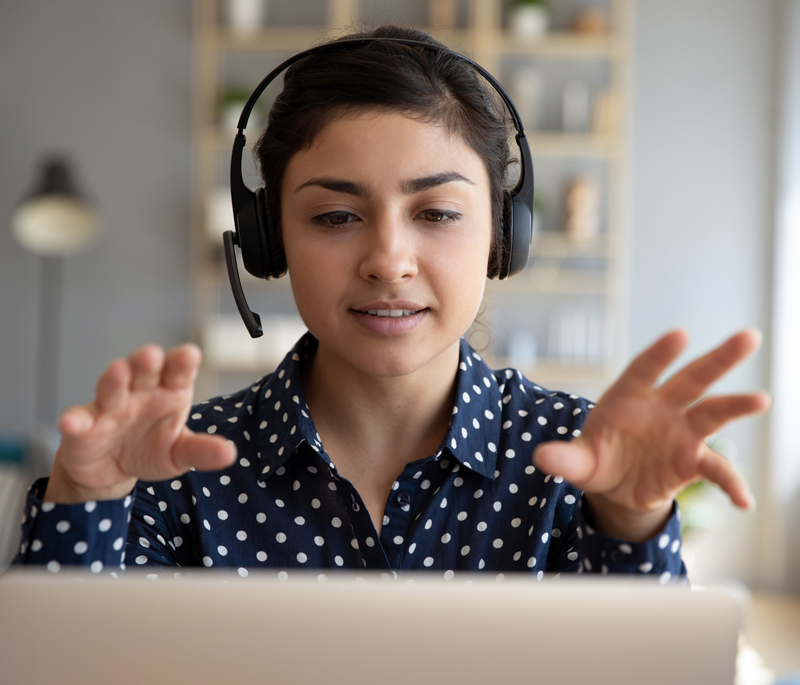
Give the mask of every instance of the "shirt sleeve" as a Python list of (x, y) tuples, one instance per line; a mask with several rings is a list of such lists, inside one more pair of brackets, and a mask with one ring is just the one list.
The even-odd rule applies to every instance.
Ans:
[(28, 491), (22, 519), (20, 546), (13, 565), (42, 565), (52, 572), (58, 572), (62, 566), (88, 566), (92, 572), (98, 573), (104, 570), (125, 570), (127, 556), (130, 564), (163, 566), (176, 564), (165, 552), (169, 549), (157, 527), (155, 517), (141, 510), (137, 493), (140, 485), (129, 495), (122, 499), (71, 504), (59, 504), (42, 501), (49, 479), (43, 478), (36, 481)]
[(603, 535), (594, 529), (590, 511), (582, 498), (569, 527), (569, 532), (557, 558), (550, 563), (550, 571), (557, 573), (567, 572), (607, 574), (656, 575), (662, 584), (686, 578), (686, 569), (680, 554), (682, 540), (678, 505), (674, 501), (671, 515), (663, 528), (652, 538), (644, 542), (627, 542)]

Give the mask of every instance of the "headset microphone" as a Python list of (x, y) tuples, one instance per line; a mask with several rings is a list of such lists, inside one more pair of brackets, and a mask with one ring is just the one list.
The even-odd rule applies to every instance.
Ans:
[(244, 107), (238, 123), (231, 159), (230, 181), (235, 231), (224, 231), (223, 238), (226, 265), (235, 302), (250, 335), (255, 338), (263, 335), (260, 316), (249, 308), (241, 284), (235, 252), (235, 245), (240, 248), (245, 269), (254, 276), (268, 280), (282, 277), (287, 272), (286, 257), (280, 245), (279, 233), (268, 204), (264, 188), (258, 188), (254, 191), (247, 187), (242, 176), (242, 157), (246, 139), (244, 133), (251, 112), (257, 100), (270, 83), (291, 65), (309, 55), (322, 53), (382, 42), (391, 42), (448, 54), (471, 65), (497, 92), (507, 107), (516, 131), (516, 139), (520, 152), (520, 177), (513, 190), (505, 192), (502, 223), (503, 247), (499, 266), (486, 274), (490, 278), (507, 279), (523, 270), (527, 264), (533, 230), (534, 190), (533, 167), (530, 150), (520, 115), (510, 97), (496, 79), (477, 63), (442, 46), (404, 38), (376, 38), (347, 39), (323, 44), (295, 54), (271, 71), (261, 82), (251, 95)]

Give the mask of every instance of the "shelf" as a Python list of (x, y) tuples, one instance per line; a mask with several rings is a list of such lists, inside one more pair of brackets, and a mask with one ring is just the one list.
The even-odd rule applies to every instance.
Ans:
[(222, 51), (294, 52), (305, 49), (321, 41), (327, 35), (328, 29), (323, 28), (315, 29), (288, 26), (279, 30), (273, 29), (247, 35), (243, 34), (238, 34), (223, 30), (207, 33), (204, 37), (205, 47), (215, 50)]
[[(544, 132), (526, 131), (533, 159), (545, 157), (562, 158), (572, 158), (576, 157), (589, 158), (610, 158), (621, 154), (622, 150), (620, 142), (611, 136), (591, 134), (584, 135)], [(200, 135), (202, 145), (210, 149), (222, 150), (232, 148), (235, 131), (223, 131), (217, 128), (205, 128)]]
[[(199, 285), (210, 288), (222, 285), (228, 286), (229, 278), (224, 261), (217, 264), (205, 264), (197, 266), (195, 276)], [(239, 257), (239, 274), (242, 286), (246, 293), (251, 290), (264, 288), (286, 290), (291, 290), (291, 281), (288, 275), (279, 279), (268, 280), (255, 277), (245, 270)]]
[(603, 235), (581, 242), (575, 242), (571, 240), (563, 233), (547, 231), (534, 235), (531, 248), (531, 257), (551, 258), (555, 259), (576, 258), (608, 258), (612, 256), (609, 244)]
[[(605, 250), (605, 241), (599, 240), (593, 244), (587, 244), (584, 251), (580, 251), (574, 247), (562, 236), (548, 236), (545, 241), (545, 248), (548, 252), (537, 250), (532, 251), (531, 259), (542, 259), (530, 268), (515, 277), (505, 281), (489, 280), (486, 289), (487, 295), (529, 294), (560, 295), (607, 295), (608, 287), (605, 273), (588, 273), (583, 270), (546, 265), (548, 259), (560, 259), (577, 256), (588, 257), (603, 257)], [(272, 289), (291, 290), (290, 276), (279, 279), (269, 280), (256, 278), (248, 273), (240, 262), (239, 269), (241, 282), (245, 291), (267, 288)], [(206, 264), (197, 267), (195, 275), (198, 282), (206, 287), (212, 287), (229, 282), (225, 263), (213, 264)]]
[(590, 385), (603, 386), (607, 385), (612, 377), (609, 370), (601, 364), (572, 364), (553, 359), (541, 359), (531, 364), (522, 364), (513, 362), (507, 358), (481, 354), (484, 360), (491, 369), (500, 369), (509, 367), (518, 369), (524, 376), (537, 385), (550, 389), (557, 389), (562, 385), (573, 385), (578, 383)]
[[(452, 0), (434, 0), (420, 22), (437, 26), (419, 27), (450, 48), (475, 60), (497, 75), (520, 64), (543, 65), (541, 77), (561, 88), (561, 83), (550, 68), (608, 71), (607, 89), (614, 94), (620, 115), (606, 118), (618, 122), (605, 133), (570, 134), (555, 130), (526, 130), (535, 167), (540, 165), (544, 187), (561, 187), (559, 178), (588, 167), (603, 176), (601, 205), (603, 233), (588, 241), (576, 242), (560, 231), (542, 231), (533, 236), (530, 266), (508, 282), (489, 281), (486, 285), (486, 299), (504, 307), (528, 307), (552, 317), (551, 324), (582, 310), (600, 311), (604, 331), (616, 334), (603, 342), (603, 358), (552, 358), (542, 358), (530, 365), (515, 357), (514, 363), (529, 379), (543, 387), (593, 395), (612, 382), (611, 369), (624, 333), (623, 280), (618, 276), (625, 265), (626, 220), (623, 204), (627, 188), (627, 117), (623, 116), (629, 94), (633, 0), (613, 0), (609, 5), (610, 33), (595, 36), (557, 30), (536, 39), (521, 39), (499, 23), (507, 4), (498, 0), (469, 0), (466, 25), (454, 27), (456, 3)], [(218, 21), (220, 0), (193, 0), (198, 9), (195, 33), (196, 78), (195, 86), (197, 114), (193, 138), (196, 165), (193, 222), (195, 328), (209, 350), (200, 378), (203, 395), (210, 396), (240, 380), (238, 374), (257, 376), (273, 368), (290, 344), (286, 338), (270, 342), (271, 326), (257, 342), (250, 339), (237, 317), (213, 339), (215, 318), (231, 316), (228, 281), (219, 238), (209, 235), (205, 223), (216, 218), (216, 204), (208, 200), (218, 184), (228, 185), (222, 171), (227, 168), (234, 135), (219, 124), (218, 95), (239, 71), (265, 73), (283, 58), (336, 37), (368, 17), (360, 16), (360, 9), (370, 9), (354, 0), (323, 0), (329, 24), (317, 13), (320, 24), (302, 24), (303, 10), (297, 10), (297, 25), (266, 24), (263, 30), (250, 35), (238, 34)], [(267, 282), (247, 274), (239, 260), (241, 284), (254, 306), (269, 309), (274, 303), (275, 315), (290, 307), (291, 283), (289, 277)], [(260, 132), (254, 125), (247, 135), (245, 182), (252, 188), (260, 184), (258, 176), (251, 167), (249, 153)], [(494, 369), (511, 366), (510, 359), (488, 355), (487, 361)], [(548, 322), (538, 322), (537, 336)], [(563, 213), (563, 199), (554, 211)]]
[(558, 133), (545, 133), (529, 132), (527, 135), (532, 156), (535, 162), (537, 157), (557, 157), (561, 158), (578, 157), (611, 157), (621, 154), (621, 144), (611, 136), (590, 134), (586, 135), (581, 135)]
[[(586, 60), (610, 59), (623, 53), (624, 44), (613, 35), (584, 35), (567, 32), (556, 32), (534, 39), (523, 39), (507, 31), (491, 31), (486, 33), (492, 37), (497, 46), (496, 52), (503, 56), (522, 56), (555, 59)], [(271, 29), (251, 34), (237, 34), (224, 29), (207, 32), (201, 39), (205, 48), (220, 51), (237, 51), (282, 52), (303, 50), (327, 38), (333, 30), (328, 28), (310, 28), (295, 26), (287, 26), (279, 29)], [(423, 31), (433, 34), (436, 39), (455, 50), (469, 53), (473, 40), (468, 29), (439, 30), (420, 26)]]
[[(506, 281), (488, 280), (486, 290), (488, 295), (526, 294), (567, 295), (606, 295), (608, 287), (605, 274), (587, 273), (583, 270), (545, 266), (535, 266)], [(268, 288), (272, 289), (291, 290), (290, 276), (279, 279), (269, 280), (256, 278), (246, 272), (240, 263), (239, 268), (242, 285), (245, 290)], [(225, 264), (213, 265), (206, 264), (197, 268), (195, 276), (199, 284), (210, 287), (229, 282)]]
[(512, 278), (505, 281), (488, 281), (486, 291), (487, 295), (496, 295), (501, 296), (510, 294), (543, 295), (593, 295), (602, 296), (608, 294), (607, 280), (603, 274), (598, 275), (588, 274), (579, 270), (541, 266), (531, 268)]
[(527, 39), (522, 39), (509, 32), (503, 32), (498, 37), (498, 45), (497, 52), (504, 56), (524, 56), (557, 59), (587, 60), (610, 59), (623, 53), (623, 43), (613, 35), (584, 35), (567, 32), (556, 32), (547, 34), (541, 38)]
[[(234, 33), (224, 29), (209, 32), (203, 37), (205, 47), (218, 51), (239, 52), (263, 52), (294, 52), (306, 49), (331, 37), (335, 30), (328, 28), (311, 28), (287, 26), (280, 29), (271, 29), (247, 35)], [(435, 38), (452, 49), (461, 52), (469, 52), (471, 43), (468, 30), (437, 30), (421, 27), (420, 30), (433, 34)]]
[[(597, 364), (571, 364), (555, 360), (544, 359), (528, 365), (516, 364), (505, 358), (481, 355), (490, 368), (499, 369), (511, 367), (519, 369), (525, 377), (541, 387), (552, 389), (565, 384), (572, 385), (578, 383), (601, 386), (609, 384), (610, 374), (604, 366)], [(252, 361), (245, 358), (223, 362), (207, 360), (203, 365), (204, 369), (220, 372), (231, 372), (249, 374), (260, 376), (273, 370), (280, 362), (281, 358), (267, 359)]]

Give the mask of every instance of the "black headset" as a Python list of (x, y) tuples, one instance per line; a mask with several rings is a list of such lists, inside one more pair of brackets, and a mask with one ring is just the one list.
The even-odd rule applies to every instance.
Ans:
[(234, 249), (235, 244), (240, 247), (245, 268), (253, 276), (269, 280), (282, 277), (287, 271), (286, 257), (280, 243), (272, 212), (268, 205), (264, 187), (260, 187), (253, 191), (246, 186), (242, 174), (242, 157), (246, 139), (244, 133), (251, 112), (257, 100), (270, 83), (291, 65), (307, 56), (382, 42), (392, 42), (450, 55), (471, 65), (499, 94), (509, 111), (516, 131), (516, 140), (519, 147), (521, 168), (519, 181), (512, 191), (505, 191), (502, 226), (503, 243), (500, 266), (486, 275), (491, 278), (507, 279), (523, 270), (527, 264), (531, 241), (534, 203), (534, 180), (531, 154), (520, 116), (512, 100), (497, 80), (482, 67), (470, 59), (443, 46), (408, 39), (375, 37), (348, 39), (326, 43), (298, 53), (283, 62), (265, 77), (251, 95), (244, 107), (238, 123), (231, 159), (230, 183), (234, 218), (236, 231), (224, 231), (223, 241), (228, 274), (236, 305), (252, 338), (264, 335), (259, 315), (251, 311), (246, 301), (240, 279)]

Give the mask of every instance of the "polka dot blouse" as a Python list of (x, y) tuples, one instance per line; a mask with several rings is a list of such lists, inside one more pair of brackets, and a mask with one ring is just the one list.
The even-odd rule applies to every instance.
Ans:
[(55, 573), (64, 565), (85, 565), (95, 572), (143, 566), (235, 567), (243, 577), (252, 568), (364, 569), (398, 573), (408, 570), (428, 570), (450, 577), (458, 571), (523, 572), (541, 578), (544, 573), (580, 572), (657, 574), (663, 583), (683, 575), (678, 507), (662, 531), (647, 543), (631, 543), (608, 538), (594, 531), (577, 488), (532, 466), (531, 454), (538, 443), (577, 436), (592, 404), (577, 396), (542, 389), (511, 368), (492, 372), (465, 341), (461, 341), (456, 403), (445, 439), (435, 454), (408, 464), (398, 476), (384, 508), (382, 530), (378, 534), (356, 488), (338, 473), (315, 429), (300, 386), (300, 362), (316, 352), (317, 341), (307, 333), (272, 374), (234, 395), (217, 398), (193, 407), (188, 425), (193, 431), (221, 434), (237, 444), (237, 463), (220, 472), (190, 472), (168, 482), (139, 482), (131, 495), (120, 500), (61, 505), (42, 501), (47, 479), (38, 480), (29, 491), (23, 518), (21, 543), (15, 564), (42, 564)]

